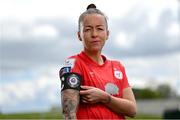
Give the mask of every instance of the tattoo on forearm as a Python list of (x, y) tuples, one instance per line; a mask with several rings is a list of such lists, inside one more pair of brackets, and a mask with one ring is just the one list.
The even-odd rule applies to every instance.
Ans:
[(68, 89), (63, 91), (62, 92), (61, 96), (62, 98), (63, 114), (65, 115), (65, 119), (76, 119), (76, 113), (79, 103), (79, 96), (80, 98), (79, 93), (79, 91), (71, 89)]

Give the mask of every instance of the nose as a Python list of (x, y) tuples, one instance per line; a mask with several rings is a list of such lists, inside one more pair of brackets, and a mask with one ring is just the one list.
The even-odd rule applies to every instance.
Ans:
[(92, 37), (97, 37), (98, 33), (97, 34), (97, 30), (93, 29), (92, 33)]

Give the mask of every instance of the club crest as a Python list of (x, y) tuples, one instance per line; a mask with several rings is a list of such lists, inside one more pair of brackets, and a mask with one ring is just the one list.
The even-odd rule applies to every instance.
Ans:
[(114, 76), (118, 79), (122, 79), (123, 77), (123, 75), (121, 71), (117, 70), (114, 71)]

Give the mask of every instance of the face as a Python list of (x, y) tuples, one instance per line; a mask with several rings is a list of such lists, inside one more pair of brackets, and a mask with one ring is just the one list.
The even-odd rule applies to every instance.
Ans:
[(96, 52), (101, 51), (105, 43), (105, 42), (108, 38), (109, 32), (106, 27), (106, 22), (104, 16), (97, 14), (91, 14), (84, 16), (83, 22), (81, 22), (80, 27), (80, 32), (79, 30), (78, 35), (79, 39), (83, 42), (84, 49), (85, 51)]

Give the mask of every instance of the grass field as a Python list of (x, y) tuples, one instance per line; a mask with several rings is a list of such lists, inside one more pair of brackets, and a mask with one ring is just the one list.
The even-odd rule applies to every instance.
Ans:
[(61, 114), (62, 113), (58, 113), (46, 112), (41, 113), (35, 112), (33, 113), (23, 113), (9, 114), (0, 114), (0, 119), (62, 119), (63, 118)]
[(139, 114), (138, 115), (137, 114), (135, 118), (125, 118), (128, 120), (135, 120), (133, 119), (142, 120), (146, 120), (144, 119), (149, 120), (162, 120), (162, 117), (161, 116), (153, 115)]
[[(35, 112), (33, 113), (24, 113), (8, 114), (0, 114), (0, 119), (63, 119), (61, 112), (45, 112), (41, 113)], [(161, 116), (148, 115), (144, 115), (140, 114), (142, 115), (138, 115), (134, 118), (127, 118), (127, 120), (132, 120), (136, 119), (140, 120), (141, 118), (141, 120), (148, 119), (162, 119)]]

